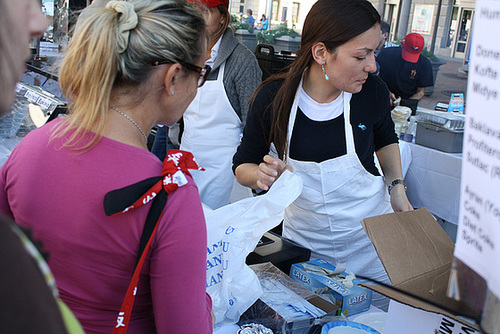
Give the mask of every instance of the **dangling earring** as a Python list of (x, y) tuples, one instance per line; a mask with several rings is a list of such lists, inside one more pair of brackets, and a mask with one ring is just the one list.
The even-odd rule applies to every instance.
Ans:
[(325, 78), (326, 81), (330, 80), (329, 79), (328, 75), (326, 73), (324, 66), (324, 64), (322, 64), (321, 68), (322, 68)]

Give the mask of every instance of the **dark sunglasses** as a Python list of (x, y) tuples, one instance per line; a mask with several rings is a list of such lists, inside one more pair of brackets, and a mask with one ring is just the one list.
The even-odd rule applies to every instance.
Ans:
[(165, 60), (161, 61), (157, 61), (153, 63), (153, 66), (158, 66), (164, 64), (169, 64), (178, 63), (180, 64), (189, 70), (196, 72), (199, 74), (198, 83), (198, 87), (202, 87), (206, 80), (209, 73), (210, 73), (211, 69), (210, 65), (205, 65), (203, 68), (186, 62), (180, 61)]

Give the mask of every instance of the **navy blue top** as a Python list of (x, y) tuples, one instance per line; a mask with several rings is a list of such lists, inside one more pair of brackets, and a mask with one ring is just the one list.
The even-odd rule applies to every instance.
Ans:
[[(369, 75), (361, 91), (353, 95), (350, 102), (351, 113), (350, 122), (353, 130), (356, 153), (365, 169), (372, 174), (378, 176), (379, 174), (374, 162), (374, 152), (387, 145), (398, 142), (394, 129), (394, 124), (391, 118), (389, 92), (386, 85), (378, 76)], [(334, 119), (325, 121), (315, 121), (308, 118), (299, 108), (293, 130), (290, 146), (290, 157), (296, 160), (320, 162), (346, 154), (346, 146), (344, 122), (343, 114)], [(271, 113), (268, 108), (282, 83), (277, 80), (263, 87), (258, 93), (250, 108), (241, 143), (233, 159), (233, 170), (242, 163), (251, 163), (260, 164), (263, 160), (263, 156), (269, 153), (269, 140), (271, 124)]]
[(420, 55), (419, 60), (415, 63), (408, 62), (402, 58), (402, 47), (383, 48), (376, 59), (380, 67), (380, 71), (379, 75), (386, 83), (390, 91), (397, 96), (406, 99), (416, 93), (418, 87), (424, 87), (433, 86), (433, 76), (431, 63), (427, 57)]

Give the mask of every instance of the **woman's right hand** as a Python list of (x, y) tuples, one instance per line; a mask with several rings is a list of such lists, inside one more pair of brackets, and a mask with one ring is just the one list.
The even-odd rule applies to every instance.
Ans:
[(269, 155), (263, 157), (263, 162), (259, 164), (259, 167), (257, 171), (257, 179), (256, 183), (259, 188), (263, 190), (267, 191), (271, 185), (275, 182), (284, 171), (287, 170), (293, 171), (292, 167), (284, 163), (281, 159)]

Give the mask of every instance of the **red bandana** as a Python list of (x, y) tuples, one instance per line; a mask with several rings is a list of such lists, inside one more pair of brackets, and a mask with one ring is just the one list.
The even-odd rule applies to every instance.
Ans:
[(169, 194), (178, 188), (188, 183), (185, 174), (191, 176), (189, 169), (204, 170), (196, 161), (191, 153), (186, 151), (176, 150), (171, 149), (168, 152), (167, 156), (164, 161), (163, 169), (161, 175), (161, 179), (157, 182), (143, 195), (131, 205), (125, 208), (123, 211), (112, 214), (115, 215), (123, 213), (146, 204), (156, 197), (156, 196), (162, 188)]

